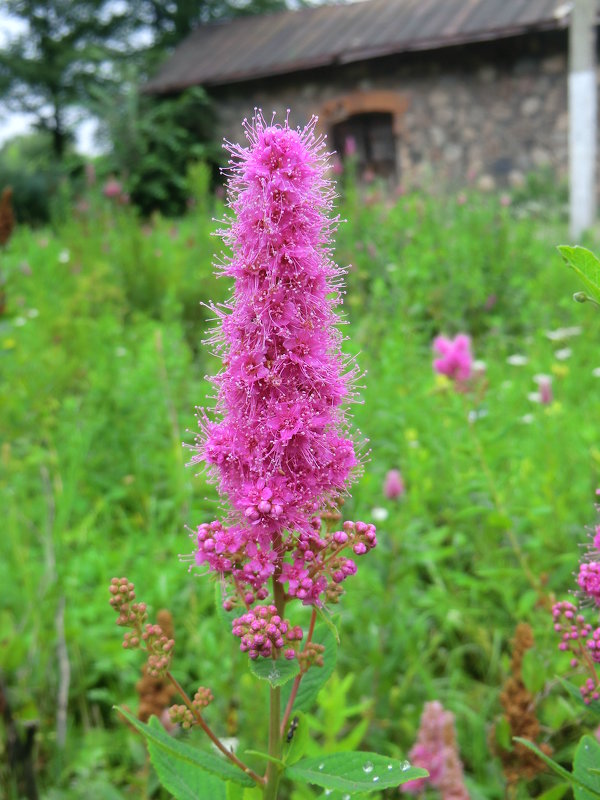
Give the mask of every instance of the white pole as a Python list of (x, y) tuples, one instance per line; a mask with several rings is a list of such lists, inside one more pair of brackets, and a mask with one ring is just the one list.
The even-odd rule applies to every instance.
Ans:
[(569, 37), (569, 149), (570, 175), (570, 235), (575, 239), (594, 223), (596, 212), (596, 150), (597, 128), (597, 94), (595, 40), (596, 0), (574, 0)]

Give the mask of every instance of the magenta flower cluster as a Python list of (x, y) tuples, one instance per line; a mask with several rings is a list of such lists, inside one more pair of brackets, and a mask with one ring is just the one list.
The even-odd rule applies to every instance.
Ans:
[[(324, 139), (315, 136), (315, 119), (303, 130), (294, 130), (286, 123), (268, 125), (260, 113), (244, 125), (249, 147), (227, 144), (230, 154), (228, 203), (234, 215), (221, 234), (232, 253), (221, 265), (222, 273), (235, 279), (234, 295), (227, 305), (214, 309), (220, 324), (212, 340), (225, 368), (213, 380), (217, 388), (216, 421), (202, 413), (193, 462), (205, 462), (223, 497), (229, 501), (231, 511), (227, 519), (198, 526), (196, 561), (221, 574), (229, 583), (228, 605), (266, 600), (270, 579), (287, 587), (286, 600), (294, 596), (309, 604), (321, 605), (329, 586), (356, 572), (353, 560), (340, 558), (341, 544), (329, 534), (322, 534), (319, 514), (335, 507), (359, 464), (347, 427), (343, 405), (351, 399), (356, 367), (341, 356), (342, 335), (336, 326), (342, 272), (332, 261), (330, 243), (336, 220), (329, 217), (334, 193), (325, 173)], [(355, 533), (344, 542), (359, 556), (376, 544), (373, 526), (357, 523)], [(266, 656), (265, 648), (247, 647)]]
[[(553, 604), (552, 611), (554, 630), (560, 637), (559, 650), (572, 653), (571, 666), (576, 667), (581, 664), (587, 669), (590, 675), (581, 687), (581, 694), (586, 703), (600, 699), (600, 682), (596, 670), (596, 664), (600, 664), (600, 627), (595, 627), (586, 620), (585, 616), (573, 602), (563, 601)], [(600, 606), (600, 524), (596, 529), (591, 543), (587, 545), (586, 553), (580, 563), (577, 582), (583, 606), (588, 606), (590, 599), (596, 606)]]
[(453, 339), (440, 335), (435, 338), (433, 344), (434, 352), (441, 356), (433, 360), (433, 367), (436, 372), (448, 376), (460, 389), (471, 378), (473, 367), (473, 358), (471, 350), (471, 340), (468, 335), (461, 333)]

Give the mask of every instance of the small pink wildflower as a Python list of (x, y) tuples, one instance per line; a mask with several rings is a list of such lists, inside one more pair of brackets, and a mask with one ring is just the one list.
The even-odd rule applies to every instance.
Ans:
[(471, 350), (471, 338), (465, 334), (458, 334), (453, 340), (444, 336), (438, 336), (434, 340), (432, 349), (442, 357), (434, 359), (433, 367), (436, 372), (447, 376), (456, 383), (457, 388), (462, 388), (472, 375), (473, 358)]
[(444, 709), (438, 701), (425, 703), (416, 742), (408, 755), (413, 765), (426, 769), (429, 773), (429, 778), (420, 778), (401, 785), (401, 791), (412, 794), (419, 794), (429, 785), (439, 790), (442, 800), (468, 800), (469, 796), (464, 782), (462, 765), (459, 754), (454, 723), (454, 715)]
[(391, 469), (386, 475), (383, 488), (385, 497), (390, 500), (395, 500), (403, 496), (406, 490), (404, 481), (400, 471), (396, 469)]

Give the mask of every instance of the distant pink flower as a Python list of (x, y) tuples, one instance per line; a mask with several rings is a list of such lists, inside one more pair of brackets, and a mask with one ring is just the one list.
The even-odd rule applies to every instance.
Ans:
[(433, 346), (434, 351), (440, 354), (441, 358), (434, 359), (433, 367), (436, 372), (447, 376), (458, 384), (463, 384), (470, 379), (472, 373), (473, 357), (471, 351), (471, 338), (465, 334), (458, 334), (453, 340), (444, 336), (439, 336), (434, 339)]
[(552, 384), (552, 380), (551, 376), (545, 375), (538, 375), (537, 380), (540, 397), (540, 402), (543, 404), (549, 404), (553, 401)]
[(344, 168), (342, 160), (337, 156), (332, 159), (332, 171), (334, 175), (339, 176), (344, 173)]
[(445, 710), (437, 700), (425, 704), (416, 741), (408, 756), (413, 765), (425, 769), (429, 772), (429, 777), (416, 779), (400, 786), (401, 791), (412, 794), (420, 794), (429, 785), (439, 790), (442, 800), (469, 800), (469, 795), (464, 783), (463, 770), (458, 750), (453, 714)]
[(533, 377), (538, 386), (538, 391), (529, 394), (529, 398), (532, 402), (536, 402), (545, 405), (551, 404), (553, 400), (552, 381), (552, 376), (548, 375), (540, 374)]
[(405, 491), (405, 483), (399, 470), (393, 469), (388, 472), (384, 481), (384, 494), (387, 499), (394, 500), (404, 495)]
[(352, 157), (356, 155), (357, 149), (356, 139), (350, 135), (346, 137), (344, 144), (344, 153), (346, 157)]
[(110, 177), (105, 183), (102, 190), (105, 197), (111, 199), (118, 198), (121, 196), (123, 188), (121, 183), (113, 177)]

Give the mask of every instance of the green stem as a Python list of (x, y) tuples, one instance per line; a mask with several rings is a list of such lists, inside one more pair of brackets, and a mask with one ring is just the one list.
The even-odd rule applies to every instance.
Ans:
[[(281, 704), (281, 687), (270, 687), (269, 737), (268, 750), (269, 755), (280, 760), (282, 755), (282, 736), (280, 732)], [(268, 761), (265, 777), (266, 782), (263, 796), (264, 800), (277, 800), (277, 796), (281, 773), (281, 767), (273, 761)], [(281, 565), (278, 561), (273, 577), (273, 596), (279, 616), (283, 619), (285, 608), (285, 594), (282, 583), (278, 580), (281, 573)], [(280, 550), (281, 541), (275, 541), (275, 549)]]
[[(281, 687), (270, 687), (270, 694), (269, 740), (268, 753), (275, 758), (281, 759), (282, 749), (280, 730), (281, 696)], [(266, 776), (266, 784), (264, 790), (264, 800), (276, 800), (281, 773), (279, 765), (269, 760), (267, 767)]]

